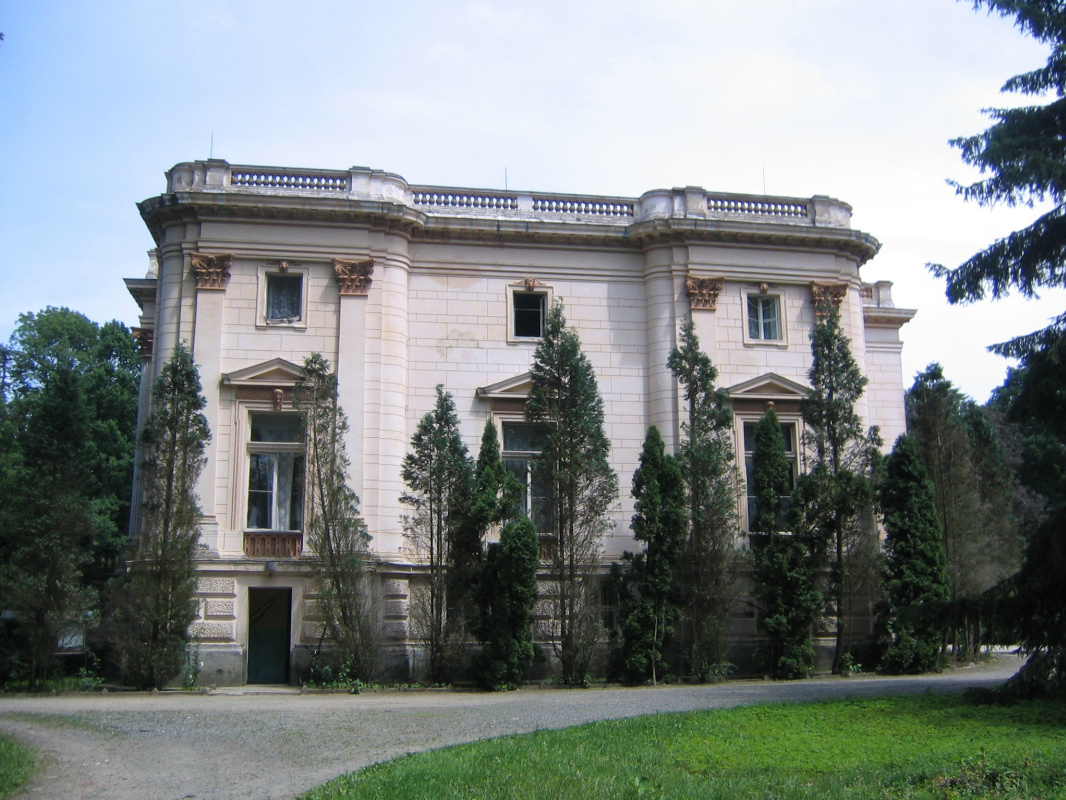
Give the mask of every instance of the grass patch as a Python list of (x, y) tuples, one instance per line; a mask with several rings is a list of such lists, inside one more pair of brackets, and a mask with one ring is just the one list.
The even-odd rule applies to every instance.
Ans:
[(6, 797), (18, 790), (26, 784), (35, 770), (35, 756), (32, 750), (4, 736), (0, 736), (0, 797)]
[(702, 800), (862, 798), (891, 798), (897, 800), (946, 800), (950, 798), (1008, 798), (1018, 800), (1066, 798), (1066, 702), (1030, 702), (1008, 707), (970, 705), (957, 696), (923, 696), (755, 706), (722, 711), (659, 715), (496, 739), (409, 756), (341, 777), (305, 795), (306, 800), (488, 798), (533, 800), (625, 798), (698, 798)]

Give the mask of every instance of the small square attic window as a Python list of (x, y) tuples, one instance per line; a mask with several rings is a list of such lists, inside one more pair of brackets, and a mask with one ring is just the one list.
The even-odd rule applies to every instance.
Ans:
[(513, 297), (513, 334), (515, 338), (537, 338), (542, 337), (546, 306), (546, 294), (537, 292), (514, 292)]
[(290, 323), (300, 321), (302, 309), (303, 274), (266, 274), (266, 301), (265, 318), (268, 323)]

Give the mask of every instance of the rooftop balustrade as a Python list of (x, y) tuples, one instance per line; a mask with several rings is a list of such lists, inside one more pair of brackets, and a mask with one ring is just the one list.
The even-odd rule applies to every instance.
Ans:
[(298, 169), (231, 165), (220, 159), (179, 164), (168, 172), (168, 192), (214, 192), (280, 196), (335, 198), (393, 202), (417, 209), (430, 217), (507, 218), (623, 226), (652, 220), (684, 218), (737, 221), (768, 224), (849, 228), (851, 208), (846, 203), (827, 197), (797, 198), (708, 192), (698, 186), (649, 191), (637, 198), (579, 195), (431, 186), (411, 186), (398, 175), (356, 166), (347, 171)]

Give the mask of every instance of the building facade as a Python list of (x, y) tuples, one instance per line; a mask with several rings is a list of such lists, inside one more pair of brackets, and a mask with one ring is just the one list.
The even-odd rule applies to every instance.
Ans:
[[(891, 443), (905, 429), (899, 329), (915, 312), (893, 308), (889, 282), (863, 283), (859, 270), (880, 248), (875, 238), (850, 228), (850, 206), (828, 197), (794, 198), (718, 194), (696, 187), (648, 191), (637, 199), (410, 185), (398, 175), (362, 168), (339, 171), (236, 166), (211, 160), (177, 165), (168, 172), (165, 193), (138, 204), (156, 244), (148, 277), (126, 281), (142, 312), (138, 334), (145, 360), (141, 416), (148, 408), (150, 384), (179, 340), (190, 347), (201, 374), (212, 437), (199, 491), (203, 513), (195, 626), (205, 684), (294, 681), (322, 636), (307, 589), (302, 490), (302, 443), (291, 394), (304, 358), (317, 351), (336, 366), (342, 407), (350, 420), (351, 481), (359, 496), (382, 586), (386, 643), (393, 664), (412, 666), (406, 614), (410, 580), (419, 570), (403, 539), (401, 464), (417, 421), (432, 408), (438, 383), (454, 396), (465, 442), (475, 456), (486, 419), (499, 425), (505, 457), (515, 465), (532, 456), (521, 420), (530, 366), (547, 308), (559, 301), (594, 367), (604, 403), (612, 463), (623, 487), (601, 555), (606, 565), (634, 546), (628, 526), (634, 510), (628, 490), (648, 425), (658, 425), (669, 448), (677, 446), (683, 409), (677, 385), (665, 363), (689, 314), (734, 406), (737, 459), (743, 459), (752, 426), (772, 402), (791, 438), (795, 470), (803, 470), (799, 401), (806, 393), (816, 298), (836, 301), (856, 359), (870, 381), (859, 412)], [(738, 496), (743, 529), (748, 504)]]

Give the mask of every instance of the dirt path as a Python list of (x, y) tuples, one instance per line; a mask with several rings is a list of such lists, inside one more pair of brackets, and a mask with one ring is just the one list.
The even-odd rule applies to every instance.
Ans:
[(574, 690), (533, 690), (502, 694), (452, 692), (302, 695), (290, 690), (259, 691), (221, 691), (206, 695), (182, 693), (84, 695), (0, 698), (0, 729), (42, 751), (42, 767), (27, 796), (71, 800), (79, 798), (224, 800), (229, 798), (290, 799), (339, 774), (407, 753), (495, 736), (651, 713), (728, 707), (761, 702), (957, 690), (972, 686), (991, 686), (1010, 676), (1022, 662), (1005, 656), (992, 663), (933, 676), (828, 678), (792, 683), (736, 681), (712, 686)]

